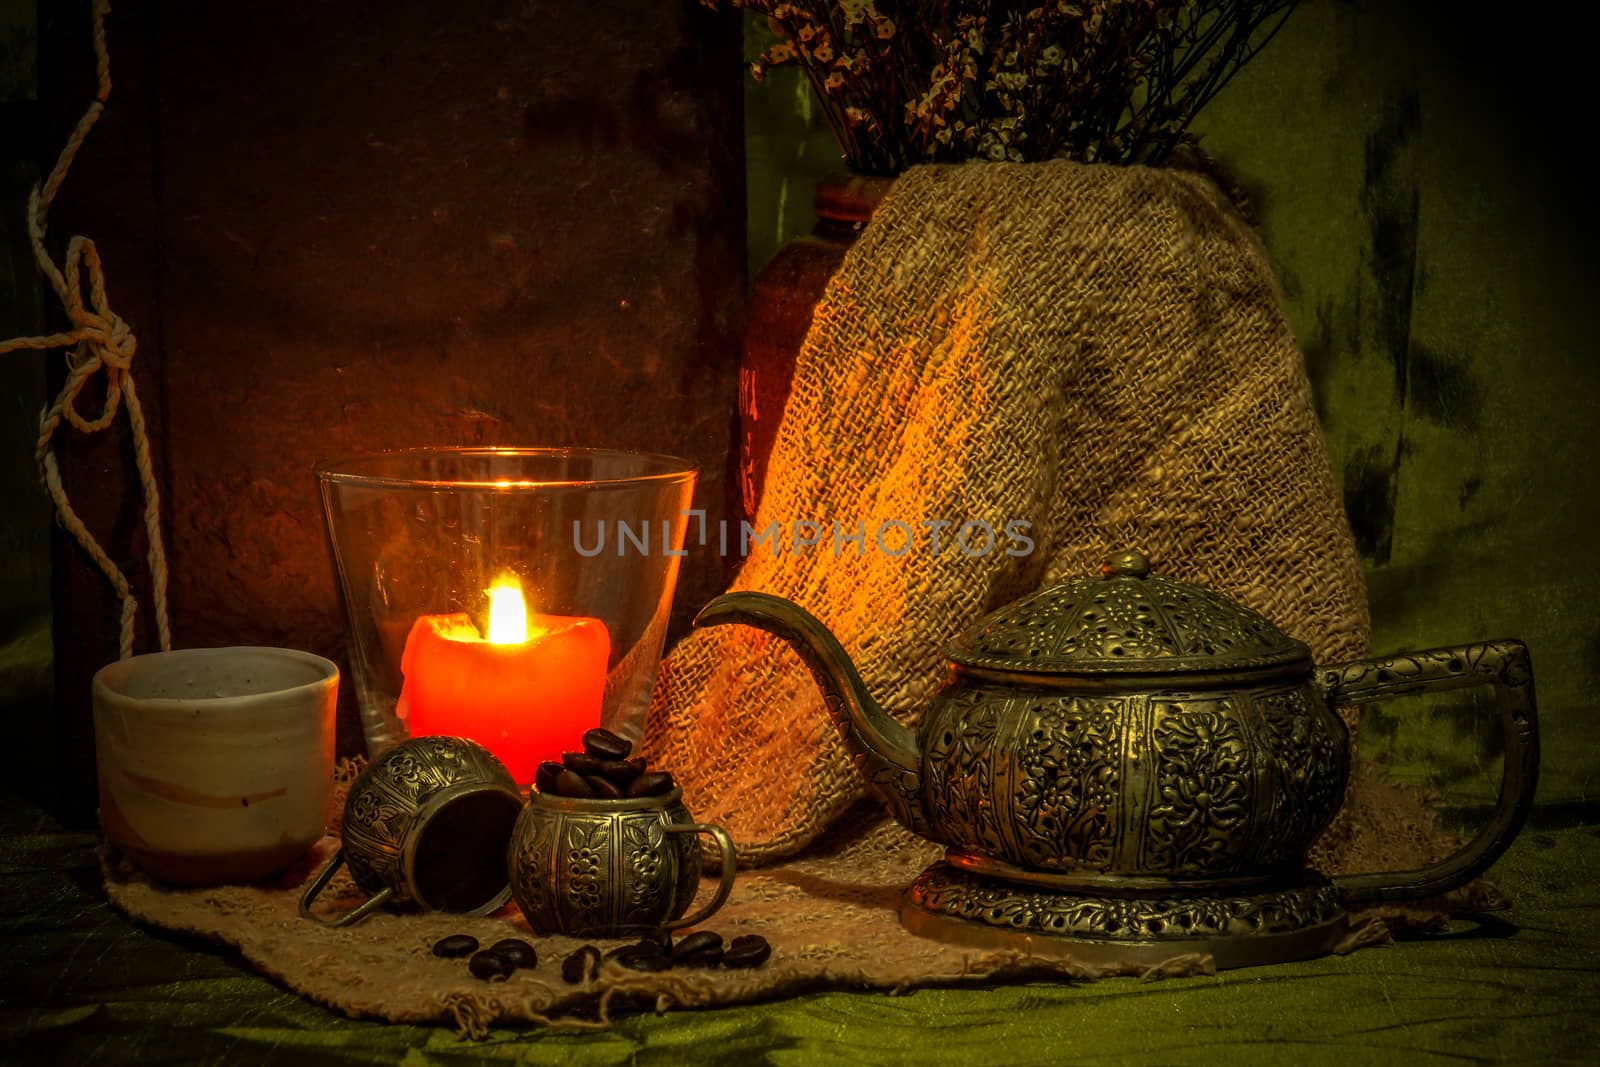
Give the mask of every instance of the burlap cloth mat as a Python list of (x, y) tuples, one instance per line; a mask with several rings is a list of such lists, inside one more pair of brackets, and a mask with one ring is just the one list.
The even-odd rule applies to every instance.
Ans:
[[(401, 1023), (453, 1022), (463, 1035), (485, 1037), (493, 1025), (532, 1023), (570, 1029), (604, 1029), (623, 1013), (731, 1005), (825, 989), (903, 991), (919, 987), (1042, 978), (1076, 982), (1127, 974), (1146, 980), (1215, 973), (1208, 956), (1180, 955), (1155, 966), (1114, 967), (949, 946), (907, 933), (897, 918), (903, 890), (942, 850), (875, 816), (875, 806), (861, 805), (798, 860), (739, 873), (730, 901), (703, 926), (727, 937), (759, 932), (775, 945), (772, 960), (757, 970), (682, 970), (644, 975), (609, 962), (591, 984), (569, 985), (560, 978), (560, 962), (584, 941), (534, 935), (513, 904), (486, 919), (434, 914), (378, 914), (344, 930), (322, 927), (297, 916), (302, 886), (339, 845), (336, 835), (327, 837), (279, 880), (259, 886), (180, 890), (163, 887), (111, 852), (102, 855), (106, 892), (119, 910), (152, 925), (235, 947), (251, 966), (295, 992), (349, 1016)], [(1388, 943), (1401, 931), (1439, 929), (1451, 912), (1482, 912), (1505, 905), (1492, 885), (1480, 884), (1420, 907), (1389, 905), (1352, 914), (1351, 932), (1337, 952)], [(471, 933), (485, 946), (510, 935), (534, 942), (540, 965), (502, 982), (486, 983), (470, 976), (464, 960), (435, 958), (430, 949), (440, 937)], [(1385, 852), (1356, 858), (1355, 869), (1390, 869), (1407, 864), (1418, 828), (1405, 826), (1390, 812), (1358, 837), (1392, 844)], [(342, 869), (317, 904), (318, 913), (346, 912), (364, 898)]]
[[(940, 648), (981, 614), (1049, 580), (1092, 573), (1113, 548), (1141, 548), (1166, 574), (1210, 585), (1267, 615), (1327, 663), (1365, 655), (1369, 638), (1363, 578), (1270, 263), (1257, 236), (1206, 177), (1181, 172), (1054, 163), (913, 168), (898, 180), (828, 287), (801, 353), (755, 526), (777, 523), (786, 541), (798, 520), (868, 532), (865, 550), (755, 551), (733, 585), (788, 596), (830, 625), (887, 711), (910, 726), (944, 677)], [(611, 965), (591, 987), (565, 986), (557, 966), (578, 942), (540, 938), (541, 967), (492, 985), (429, 953), (439, 936), (466, 931), (486, 942), (527, 930), (513, 908), (492, 919), (383, 914), (347, 930), (327, 930), (295, 916), (299, 886), (332, 839), (275, 886), (170, 892), (108, 856), (106, 886), (114, 904), (141, 920), (222, 940), (290, 988), (348, 1014), (408, 1022), (449, 1018), (474, 1035), (499, 1019), (605, 1026), (615, 1010), (728, 1004), (818, 988), (894, 988), (1040, 974), (1084, 979), (1125, 972), (944, 946), (903, 932), (896, 917), (901, 891), (940, 850), (877, 818), (797, 655), (760, 631), (731, 627), (693, 633), (665, 659), (644, 743), (653, 763), (675, 771), (695, 815), (726, 827), (739, 843), (741, 871), (732, 899), (706, 926), (730, 936), (759, 931), (776, 947), (763, 969), (633, 974)], [(1312, 851), (1324, 871), (1411, 869), (1449, 849), (1419, 794), (1390, 784), (1366, 764), (1353, 775), (1344, 811)], [(1025, 557), (931, 550), (924, 520), (1029, 522), (1035, 550)], [(903, 555), (877, 550), (873, 534), (886, 519), (911, 525), (919, 541)], [(1452, 904), (1387, 911), (1392, 922), (1436, 922)], [(1155, 976), (1207, 971), (1210, 960), (1184, 957), (1154, 969)], [(341, 872), (321, 907), (349, 907), (355, 891)], [(1357, 926), (1352, 946), (1387, 936), (1380, 923)], [(1474, 907), (1494, 903), (1489, 888), (1469, 892)]]

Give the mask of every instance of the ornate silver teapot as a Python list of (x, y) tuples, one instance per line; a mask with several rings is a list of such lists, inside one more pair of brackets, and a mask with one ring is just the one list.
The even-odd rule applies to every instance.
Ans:
[[(823, 690), (830, 713), (862, 772), (904, 826), (947, 847), (946, 857), (913, 885), (903, 919), (918, 932), (980, 944), (1002, 944), (1019, 935), (1036, 951), (1052, 937), (1112, 943), (1118, 959), (1161, 959), (1183, 950), (1210, 950), (1221, 967), (1325, 952), (1344, 932), (1344, 905), (1362, 900), (1423, 898), (1458, 887), (1485, 870), (1513, 838), (1528, 814), (1537, 780), (1538, 743), (1531, 667), (1520, 641), (1497, 640), (1317, 669), (1307, 648), (1263, 617), (1213, 591), (1154, 573), (1142, 554), (1118, 553), (1099, 575), (1046, 587), (982, 619), (947, 649), (951, 676), (925, 711), (916, 735), (878, 707), (838, 642), (813, 616), (783, 598), (745, 591), (716, 598), (695, 619), (698, 626), (740, 622), (770, 631), (797, 648)], [(1307, 849), (1339, 808), (1348, 773), (1349, 738), (1336, 707), (1477, 684), (1493, 685), (1504, 737), (1505, 769), (1498, 805), (1488, 825), (1463, 850), (1423, 870), (1325, 879), (1304, 870)]]

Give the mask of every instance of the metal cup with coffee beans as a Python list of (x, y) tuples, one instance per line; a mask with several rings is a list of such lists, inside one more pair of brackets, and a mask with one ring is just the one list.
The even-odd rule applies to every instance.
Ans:
[[(530, 799), (513, 829), (507, 857), (513, 896), (536, 933), (599, 938), (629, 937), (698, 925), (722, 906), (732, 889), (735, 873), (734, 845), (721, 827), (695, 822), (682, 802), (682, 793), (668, 772), (651, 770), (624, 739), (604, 728), (585, 732), (581, 750), (539, 765)], [(710, 835), (720, 852), (721, 876), (716, 889), (707, 905), (686, 916), (700, 881), (700, 851), (694, 835)]]

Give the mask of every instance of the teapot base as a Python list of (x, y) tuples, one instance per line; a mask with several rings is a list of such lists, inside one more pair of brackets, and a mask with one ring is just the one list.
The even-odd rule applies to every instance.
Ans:
[(1011, 883), (977, 875), (941, 861), (926, 869), (908, 890), (900, 912), (902, 924), (912, 933), (947, 943), (992, 950), (1014, 950), (1042, 958), (1070, 958), (1089, 964), (1155, 964), (1189, 953), (1210, 954), (1219, 970), (1314, 958), (1329, 953), (1348, 933), (1347, 914), (1332, 884), (1312, 871), (1250, 892), (1197, 893), (1159, 897), (1085, 893)]

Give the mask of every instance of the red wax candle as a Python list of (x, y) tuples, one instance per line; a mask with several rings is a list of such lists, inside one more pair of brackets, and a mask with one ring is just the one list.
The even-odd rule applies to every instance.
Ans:
[(413, 736), (442, 734), (466, 737), (484, 745), (505, 764), (518, 784), (530, 784), (540, 761), (559, 758), (563, 751), (579, 748), (582, 733), (599, 725), (609, 654), (609, 635), (602, 621), (591, 618), (533, 614), (525, 617), (519, 592), (508, 624), (504, 586), (494, 589), (489, 636), (482, 635), (466, 613), (421, 616), (413, 624), (402, 655), (403, 686), (397, 710)]

